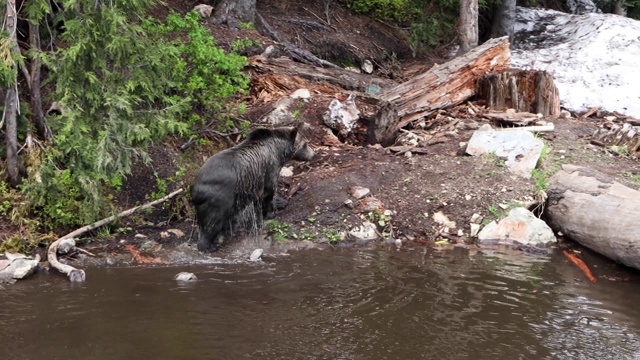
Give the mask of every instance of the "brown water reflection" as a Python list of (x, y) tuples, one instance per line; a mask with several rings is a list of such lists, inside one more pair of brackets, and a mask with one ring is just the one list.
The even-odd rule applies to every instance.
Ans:
[[(550, 262), (527, 256), (516, 258), (472, 254), (462, 249), (446, 252), (375, 249), (339, 249), (301, 252), (261, 264), (226, 264), (163, 268), (90, 268), (86, 284), (70, 284), (61, 276), (45, 275), (0, 289), (0, 359), (389, 359), (640, 359), (640, 279), (635, 272), (622, 272), (630, 280), (623, 282), (600, 281), (596, 284), (574, 281), (582, 275), (560, 257)], [(201, 279), (196, 284), (177, 284), (172, 278), (178, 271), (193, 271)], [(603, 264), (598, 270), (621, 274), (620, 269)]]

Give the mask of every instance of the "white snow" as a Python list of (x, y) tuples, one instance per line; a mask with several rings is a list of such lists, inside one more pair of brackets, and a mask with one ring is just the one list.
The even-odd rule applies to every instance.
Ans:
[(516, 32), (511, 61), (513, 67), (548, 71), (552, 74), (559, 91), (561, 107), (574, 112), (583, 112), (593, 107), (612, 112), (614, 111), (635, 117), (640, 117), (640, 21), (610, 14), (595, 14), (573, 15), (550, 10), (535, 9), (518, 7), (516, 14)]

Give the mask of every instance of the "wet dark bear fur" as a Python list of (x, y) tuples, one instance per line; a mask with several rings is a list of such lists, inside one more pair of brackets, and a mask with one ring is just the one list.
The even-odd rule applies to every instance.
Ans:
[(280, 171), (286, 162), (290, 160), (308, 161), (312, 159), (314, 152), (301, 137), (298, 133), (298, 128), (285, 127), (270, 129), (258, 129), (251, 132), (244, 141), (233, 147), (215, 154), (205, 162), (191, 186), (191, 201), (195, 208), (199, 229), (198, 250), (203, 251), (215, 251), (218, 246), (217, 242), (219, 235), (231, 235), (240, 230), (254, 231), (261, 228), (264, 219), (271, 210)]

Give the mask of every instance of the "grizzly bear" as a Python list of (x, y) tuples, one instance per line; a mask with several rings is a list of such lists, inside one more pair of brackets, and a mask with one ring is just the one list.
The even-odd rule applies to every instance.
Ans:
[(237, 145), (213, 155), (204, 163), (191, 186), (191, 201), (195, 208), (199, 231), (198, 250), (203, 251), (217, 251), (219, 235), (232, 235), (242, 230), (256, 231), (262, 227), (263, 221), (267, 215), (273, 208), (273, 201), (280, 172), (285, 163), (290, 160), (308, 161), (313, 158), (314, 152), (300, 135), (297, 127), (283, 127), (274, 129), (261, 128), (250, 132), (246, 139)]

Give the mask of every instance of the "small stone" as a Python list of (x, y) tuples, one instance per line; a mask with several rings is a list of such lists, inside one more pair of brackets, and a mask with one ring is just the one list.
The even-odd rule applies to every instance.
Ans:
[(471, 223), (470, 226), (470, 237), (477, 237), (481, 227), (481, 225), (476, 223)]
[(571, 116), (570, 112), (566, 110), (562, 110), (559, 115), (559, 118), (563, 119), (567, 119), (572, 117)]
[(195, 274), (188, 272), (180, 272), (173, 278), (177, 281), (182, 281), (189, 282), (196, 281), (198, 280)]
[(70, 239), (65, 239), (61, 241), (58, 245), (57, 250), (57, 254), (61, 254), (62, 255), (67, 254), (74, 250), (76, 244), (74, 239), (72, 238), (68, 238)]
[(382, 201), (374, 197), (370, 196), (365, 198), (360, 201), (359, 205), (364, 212), (375, 211), (383, 211), (384, 207)]
[(358, 186), (352, 186), (350, 190), (350, 195), (356, 199), (361, 199), (365, 197), (370, 194), (370, 189), (364, 187)]
[(411, 158), (412, 157), (412, 153), (410, 151), (406, 151), (408, 152), (405, 152), (404, 156), (408, 158)]
[(264, 251), (263, 249), (258, 248), (253, 251), (250, 256), (250, 261), (255, 262), (261, 260), (261, 257)]
[(350, 199), (348, 199), (344, 201), (344, 205), (347, 206), (347, 207), (352, 209), (354, 206), (354, 204), (352, 200)]
[(459, 231), (458, 229), (457, 236), (459, 237), (463, 237), (464, 235), (464, 233), (462, 229), (460, 229)]
[(465, 199), (468, 201), (472, 199), (472, 196), (467, 194), (466, 196), (465, 194)]
[(136, 234), (135, 233), (134, 238), (146, 238), (147, 236), (143, 234), (138, 234), (140, 233)]
[(378, 238), (376, 225), (370, 222), (366, 221), (360, 226), (355, 227), (347, 233), (352, 238), (357, 241), (361, 241), (374, 240)]
[(307, 100), (311, 98), (311, 94), (309, 90), (304, 88), (300, 88), (302, 89), (298, 89), (291, 94), (290, 93), (290, 97), (294, 99), (298, 99)]
[(606, 116), (605, 118), (606, 120), (611, 122), (617, 120), (617, 117), (615, 116)]
[(395, 239), (394, 243), (396, 247), (400, 248), (402, 245), (402, 241), (399, 239)]
[(456, 228), (456, 223), (453, 221), (449, 220), (449, 218), (440, 211), (438, 212), (437, 212), (432, 215), (432, 219), (436, 222), (446, 227), (451, 228)]
[(373, 72), (374, 68), (374, 67), (371, 61), (367, 59), (368, 60), (364, 60), (361, 66), (362, 71), (366, 72), (364, 73), (370, 74)]
[(160, 236), (162, 239), (166, 239), (170, 237), (170, 234), (166, 231), (162, 231), (161, 233), (160, 231)]
[(204, 4), (200, 4), (196, 6), (195, 6), (193, 10), (194, 11), (201, 15), (200, 16), (204, 18), (208, 18), (212, 15), (213, 7), (209, 5)]
[(183, 237), (185, 236), (184, 232), (179, 229), (168, 229), (167, 232), (174, 235), (174, 236), (179, 237)]
[(285, 166), (287, 167), (283, 167), (280, 172), (280, 177), (289, 177), (293, 176), (293, 167), (289, 166)]
[(479, 214), (475, 213), (471, 216), (470, 222), (475, 224), (479, 224), (483, 221), (483, 217)]

